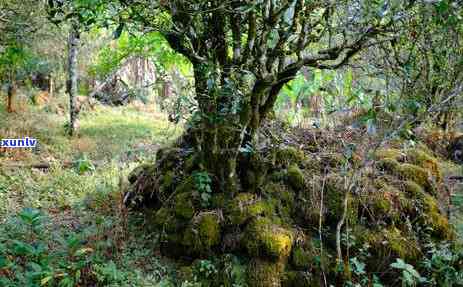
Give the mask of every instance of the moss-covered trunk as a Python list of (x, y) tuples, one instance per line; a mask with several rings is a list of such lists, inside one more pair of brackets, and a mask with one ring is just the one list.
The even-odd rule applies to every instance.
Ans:
[(233, 195), (239, 190), (241, 182), (239, 170), (245, 168), (242, 164), (246, 165), (246, 161), (238, 161), (240, 153), (244, 150), (250, 151), (258, 147), (258, 133), (263, 121), (273, 105), (267, 106), (263, 104), (270, 98), (275, 98), (279, 89), (272, 89), (272, 82), (261, 80), (252, 79), (252, 84), (246, 83), (246, 74), (242, 72), (230, 71), (217, 65), (209, 64), (194, 64), (196, 97), (198, 102), (198, 111), (194, 117), (193, 128), (188, 130), (186, 138), (190, 139), (190, 144), (195, 148), (195, 152), (199, 155), (199, 167), (210, 174), (219, 188), (218, 192), (223, 192)]

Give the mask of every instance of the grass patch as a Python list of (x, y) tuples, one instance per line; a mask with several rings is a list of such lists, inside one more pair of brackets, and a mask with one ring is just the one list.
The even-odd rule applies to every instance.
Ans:
[[(144, 223), (134, 216), (128, 217), (122, 204), (124, 181), (130, 171), (142, 161), (152, 161), (159, 146), (167, 144), (181, 134), (182, 129), (168, 122), (162, 114), (137, 110), (131, 107), (113, 107), (97, 106), (95, 110), (80, 113), (80, 130), (75, 138), (66, 136), (64, 128), (68, 115), (54, 112), (48, 107), (41, 108), (29, 105), (15, 115), (6, 113), (4, 106), (0, 103), (0, 138), (19, 138), (27, 136), (39, 139), (39, 147), (35, 149), (0, 150), (0, 204), (0, 286), (159, 286), (160, 282), (168, 282), (174, 269), (159, 256), (154, 255), (153, 244), (157, 238), (146, 238)], [(38, 225), (31, 230), (29, 223), (24, 221), (24, 213), (34, 209), (41, 216)], [(26, 165), (42, 162), (50, 163), (51, 167), (47, 170), (31, 169)], [(84, 158), (96, 169), (83, 169), (72, 162)], [(44, 246), (43, 251), (32, 250), (37, 246)]]

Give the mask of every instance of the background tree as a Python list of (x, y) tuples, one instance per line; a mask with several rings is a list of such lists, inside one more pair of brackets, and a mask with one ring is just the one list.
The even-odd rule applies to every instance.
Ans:
[(463, 9), (456, 1), (445, 1), (437, 2), (431, 5), (420, 5), (413, 17), (406, 20), (405, 25), (396, 24), (393, 28), (396, 32), (393, 39), (365, 52), (363, 56), (363, 64), (358, 65), (368, 74), (384, 82), (384, 90), (388, 98), (384, 100), (384, 109), (390, 112), (394, 111), (400, 118), (409, 123), (411, 127), (415, 127), (424, 122), (431, 122), (438, 125), (445, 130), (453, 130), (456, 124), (455, 118), (462, 105), (462, 84), (463, 70), (462, 45), (463, 27), (462, 23)]
[(76, 103), (76, 99), (78, 90), (78, 76), (77, 63), (79, 44), (80, 33), (78, 24), (76, 21), (72, 21), (69, 34), (68, 47), (68, 80), (67, 91), (69, 95), (70, 110), (69, 127), (68, 133), (71, 137), (76, 131), (77, 120), (78, 112)]
[(7, 84), (7, 111), (12, 113), (15, 109), (15, 99), (18, 82), (24, 80), (29, 73), (36, 68), (34, 56), (30, 50), (30, 42), (34, 37), (44, 19), (40, 13), (40, 8), (43, 7), (43, 3), (37, 3), (37, 1), (26, 1), (21, 3), (14, 1), (0, 1), (0, 80)]

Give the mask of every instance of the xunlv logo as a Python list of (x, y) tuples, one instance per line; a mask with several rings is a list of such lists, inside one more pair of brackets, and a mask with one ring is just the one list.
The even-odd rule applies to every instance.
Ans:
[(24, 137), (26, 138), (20, 139), (0, 139), (0, 147), (13, 148), (31, 148), (36, 146), (37, 144), (37, 140), (32, 138)]

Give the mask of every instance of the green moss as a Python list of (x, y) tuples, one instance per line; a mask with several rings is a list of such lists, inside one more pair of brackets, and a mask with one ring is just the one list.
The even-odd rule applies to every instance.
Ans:
[(397, 171), (399, 176), (405, 180), (411, 180), (415, 182), (420, 186), (424, 188), (426, 191), (430, 192), (434, 192), (434, 190), (432, 182), (430, 181), (429, 174), (427, 170), (421, 167), (411, 164), (405, 163), (400, 165), (398, 170)]
[(412, 197), (414, 197), (413, 198), (421, 195), (424, 194), (424, 189), (419, 185), (415, 182), (410, 180), (407, 180), (402, 183), (404, 191)]
[[(332, 225), (336, 225), (341, 218), (344, 212), (344, 199), (346, 195), (346, 191), (344, 186), (342, 177), (334, 174), (327, 177), (325, 185), (325, 195), (326, 219), (328, 224)], [(346, 219), (352, 224), (357, 223), (358, 213), (358, 208), (359, 200), (355, 197), (353, 197), (349, 192), (348, 197), (347, 207), (348, 206)]]
[[(277, 183), (271, 182), (264, 186), (263, 190), (268, 197), (281, 201), (281, 203), (287, 206), (293, 207), (294, 203), (294, 199), (295, 195), (293, 191), (288, 188), (288, 186), (281, 183)], [(277, 205), (276, 203), (272, 205)]]
[(286, 185), (279, 183), (270, 182), (269, 184), (265, 185), (263, 189), (265, 193), (266, 199), (267, 204), (269, 205), (270, 209), (266, 216), (269, 217), (280, 220), (279, 224), (280, 223), (286, 224), (290, 225), (294, 223), (293, 218), (295, 206), (295, 196), (294, 192)]
[(154, 226), (162, 231), (169, 233), (176, 233), (179, 229), (181, 227), (181, 223), (175, 216), (171, 209), (166, 208), (162, 207), (155, 213), (154, 214), (154, 221), (153, 219)]
[[(375, 185), (380, 188), (364, 197), (364, 205), (369, 207), (373, 217), (377, 219), (389, 219), (388, 223), (394, 223), (400, 225), (403, 223), (402, 218), (408, 216), (414, 217), (416, 211), (413, 198), (408, 197), (409, 193), (405, 191), (404, 182), (400, 181), (392, 181), (391, 183), (379, 180)], [(415, 185), (409, 184), (412, 189), (416, 186), (421, 189), (416, 183), (409, 181)], [(401, 189), (397, 188), (397, 184)]]
[(438, 161), (435, 157), (430, 154), (430, 152), (423, 149), (414, 148), (407, 151), (407, 161), (423, 168), (430, 172), (435, 178), (438, 182), (442, 180), (442, 172)]
[(375, 260), (380, 260), (384, 262), (392, 261), (393, 258), (401, 258), (408, 262), (416, 262), (422, 255), (419, 245), (413, 238), (403, 236), (401, 231), (393, 226), (379, 231), (373, 231), (371, 230), (362, 235), (365, 241), (370, 244)]
[(275, 154), (275, 161), (277, 165), (287, 166), (291, 164), (302, 164), (306, 159), (306, 158), (302, 150), (297, 149), (293, 147), (286, 147), (288, 148), (278, 149)]
[(201, 217), (199, 224), (199, 235), (202, 242), (202, 246), (211, 247), (219, 243), (220, 239), (220, 227), (218, 215), (210, 213), (205, 215)]
[(271, 195), (272, 196), (279, 196), (280, 193), (287, 190), (286, 186), (280, 183), (271, 182), (267, 184), (266, 184), (263, 189), (264, 192)]
[(304, 174), (303, 173), (296, 164), (292, 164), (288, 169), (287, 173), (288, 181), (289, 185), (294, 189), (297, 191), (299, 191), (303, 189), (305, 184)]
[(269, 262), (264, 260), (258, 259), (253, 259), (249, 264), (247, 275), (247, 282), (249, 287), (274, 287), (281, 286), (281, 279), (284, 266), (278, 262)]
[(386, 158), (378, 161), (377, 164), (378, 168), (389, 172), (395, 173), (399, 170), (400, 166), (400, 164), (397, 160), (388, 158)]
[(193, 202), (192, 202), (191, 198), (192, 194), (189, 192), (184, 192), (186, 193), (181, 193), (176, 195), (174, 205), (175, 203), (175, 212), (176, 216), (177, 216), (184, 219), (189, 219), (193, 217), (195, 211)]
[(177, 187), (175, 191), (177, 194), (186, 193), (192, 193), (193, 190), (195, 190), (195, 181), (193, 177), (192, 176), (188, 176), (190, 177), (185, 178)]
[(251, 219), (256, 217), (262, 215), (272, 216), (274, 212), (274, 208), (271, 203), (258, 198), (255, 194), (247, 193), (240, 193), (230, 200), (225, 210), (225, 215), (228, 221), (233, 225), (240, 225)]
[(388, 159), (392, 159), (397, 161), (403, 159), (405, 155), (400, 150), (392, 148), (380, 148), (382, 149), (377, 149), (375, 153), (375, 157), (377, 160)]
[(427, 227), (432, 229), (432, 234), (436, 237), (442, 239), (448, 240), (454, 238), (454, 233), (446, 217), (441, 213), (436, 199), (432, 196), (428, 194), (424, 194), (421, 199), (424, 211), (422, 217), (422, 224)]
[(293, 248), (291, 256), (291, 263), (293, 267), (297, 270), (310, 270), (316, 259), (316, 254), (315, 254), (313, 249), (311, 248), (304, 248), (301, 246), (296, 246), (298, 247)]
[(293, 236), (292, 232), (277, 225), (267, 218), (260, 217), (253, 220), (246, 228), (245, 235), (244, 244), (249, 255), (257, 257), (266, 257), (275, 260), (280, 260), (288, 257), (290, 253), (292, 245)]
[(209, 254), (214, 246), (218, 245), (220, 242), (221, 234), (221, 230), (219, 216), (214, 213), (202, 213), (195, 217), (192, 222), (185, 232), (183, 239), (183, 245), (193, 248), (190, 251), (194, 253), (202, 255)]
[(193, 282), (194, 280), (194, 275), (193, 268), (190, 266), (183, 266), (179, 268), (177, 274), (178, 272), (178, 277), (180, 278), (182, 282), (186, 281)]
[(408, 181), (413, 181), (424, 189), (428, 192), (435, 193), (435, 188), (433, 183), (430, 178), (431, 172), (423, 167), (408, 163), (400, 163), (393, 159), (386, 158), (386, 159), (379, 160), (377, 164), (379, 168), (389, 172), (391, 174), (399, 177), (403, 180)]
[(168, 208), (162, 207), (154, 214), (153, 222), (156, 227), (160, 228), (170, 219), (168, 218), (172, 216)]
[(375, 213), (381, 215), (390, 213), (392, 209), (392, 205), (389, 199), (384, 195), (383, 191), (379, 191), (375, 193), (377, 194), (373, 197), (373, 201), (372, 206)]
[(171, 190), (175, 180), (175, 173), (172, 171), (168, 171), (164, 173), (165, 174), (161, 177), (160, 192), (163, 194), (167, 193)]
[[(400, 206), (400, 210), (402, 214), (403, 213), (409, 215), (415, 214), (415, 210), (413, 202), (413, 200), (407, 197), (405, 193), (401, 192), (398, 192), (397, 197), (398, 202)], [(399, 214), (398, 214), (399, 216), (401, 215)]]

